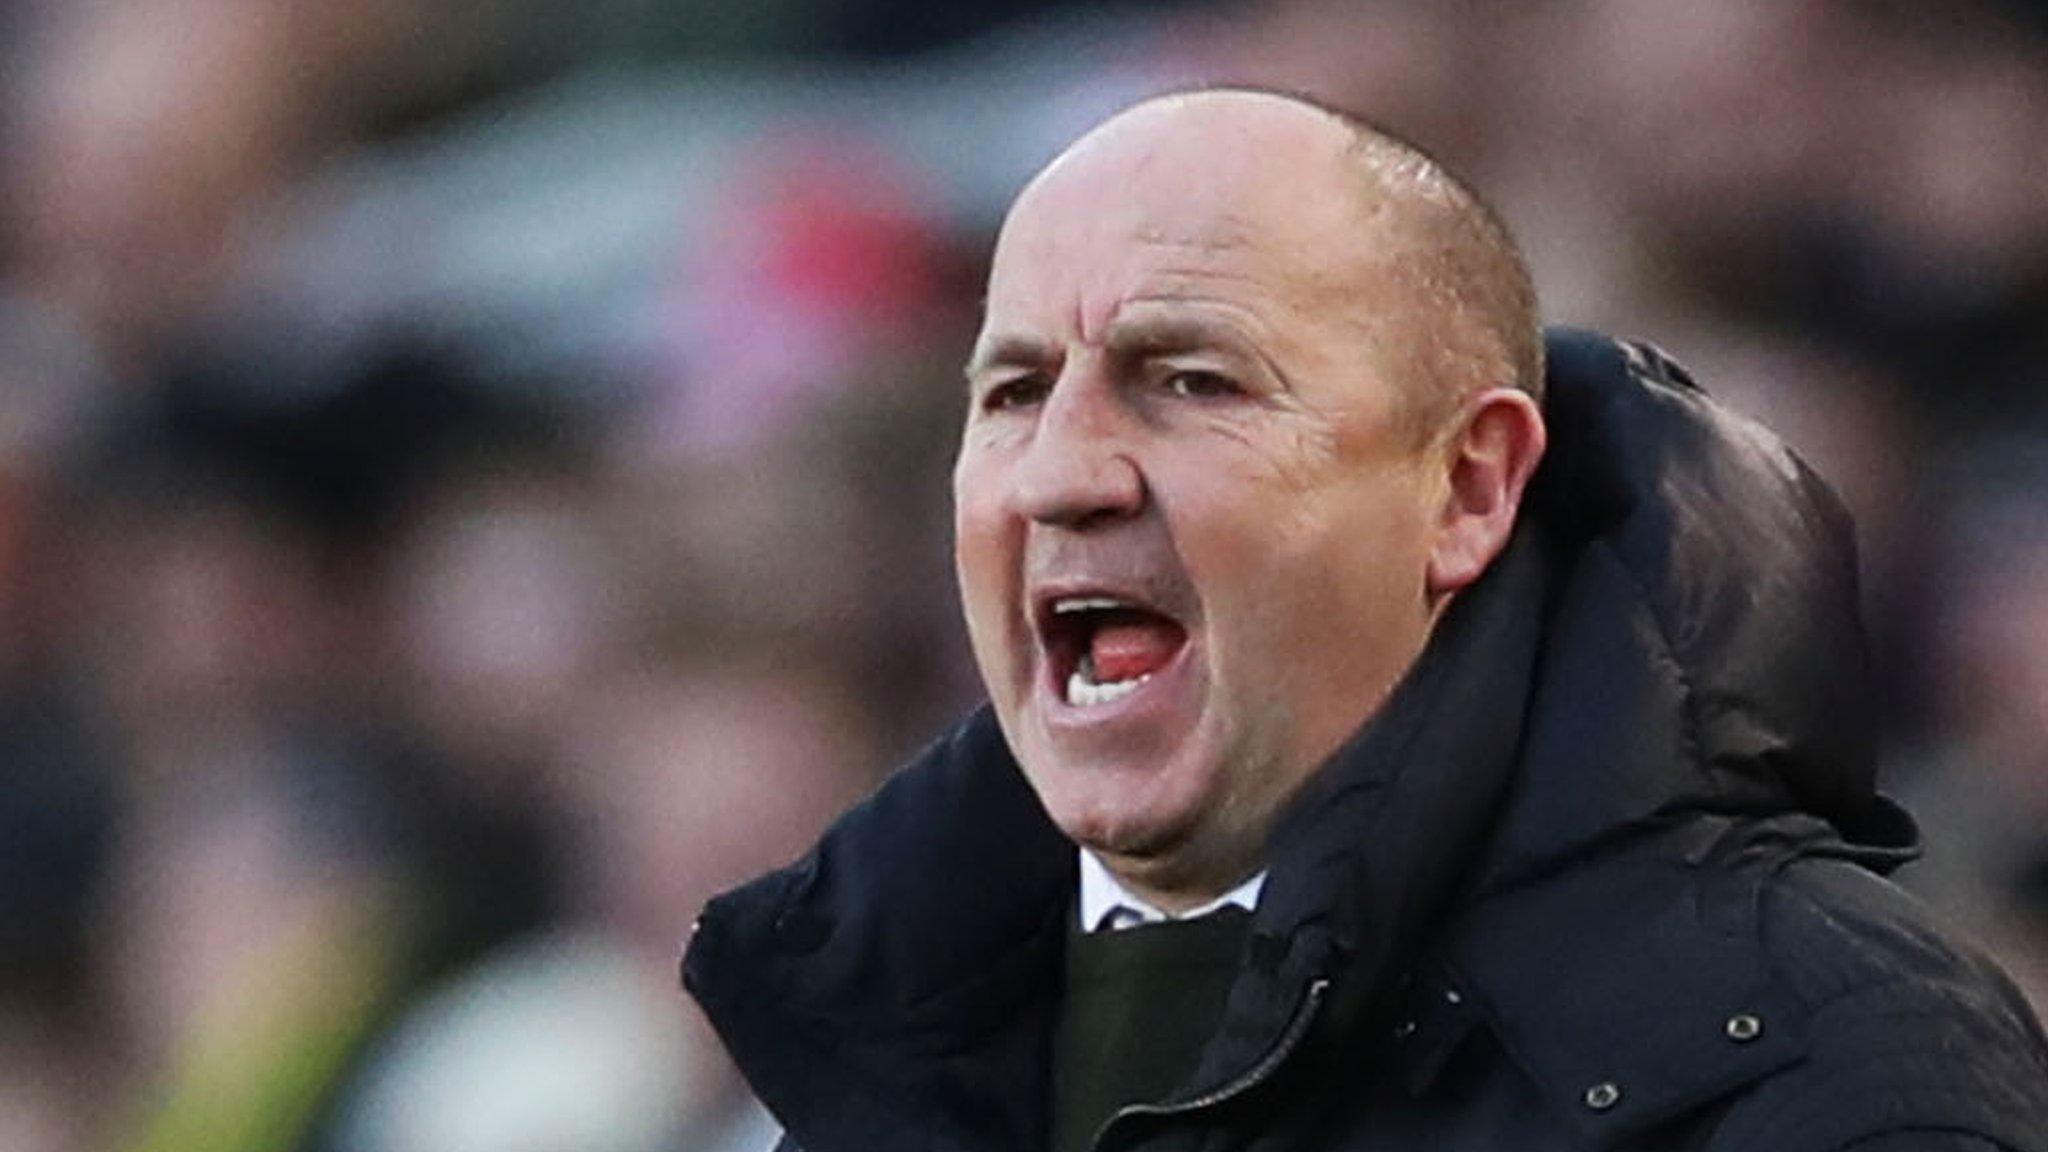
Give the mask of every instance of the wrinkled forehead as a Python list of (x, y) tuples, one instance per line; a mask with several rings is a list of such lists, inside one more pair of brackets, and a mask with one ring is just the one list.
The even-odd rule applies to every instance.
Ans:
[(1078, 141), (1043, 170), (1019, 196), (1004, 224), (1005, 240), (1082, 229), (1196, 243), (1242, 241), (1263, 236), (1279, 237), (1355, 215), (1362, 193), (1347, 127), (1324, 114), (1261, 97), (1248, 101), (1157, 102), (1115, 118)]
[(1365, 256), (1370, 183), (1360, 178), (1346, 127), (1318, 111), (1262, 100), (1142, 108), (1108, 123), (1073, 146), (1024, 189), (1004, 223), (990, 270), (989, 318), (1045, 308), (1080, 309), (1109, 307), (1130, 290), (1163, 291), (1235, 283), (1239, 289), (1308, 296), (1355, 277)]

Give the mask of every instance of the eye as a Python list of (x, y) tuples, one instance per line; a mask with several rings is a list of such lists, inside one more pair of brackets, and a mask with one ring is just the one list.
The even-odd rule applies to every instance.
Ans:
[(1230, 378), (1215, 372), (1204, 370), (1178, 370), (1165, 377), (1164, 386), (1175, 396), (1191, 399), (1204, 399), (1241, 395), (1242, 389)]
[(1041, 377), (1026, 376), (996, 382), (988, 388), (981, 398), (980, 407), (984, 412), (998, 412), (1012, 410), (1041, 403), (1049, 392), (1050, 384)]

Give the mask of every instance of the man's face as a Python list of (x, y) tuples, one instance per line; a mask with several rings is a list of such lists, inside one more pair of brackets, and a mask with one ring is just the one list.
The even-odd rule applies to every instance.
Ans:
[(997, 242), (983, 328), (970, 369), (970, 410), (955, 472), (956, 560), (975, 656), (1010, 744), (1056, 825), (1156, 896), (1221, 890), (1254, 868), (1276, 811), (1325, 758), (1371, 714), (1423, 645), (1432, 613), (1424, 578), (1443, 481), (1401, 408), (1388, 350), (1406, 329), (1336, 122), (1256, 104), (1199, 117), (1171, 108), (1136, 112), (1086, 139), (1022, 195)]

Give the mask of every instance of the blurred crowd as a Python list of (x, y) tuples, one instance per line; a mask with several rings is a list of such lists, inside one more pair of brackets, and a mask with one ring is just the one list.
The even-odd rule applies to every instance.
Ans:
[(2048, 29), (2035, 5), (1781, 0), (1554, 0), (1521, 6), (1350, 0), (1104, 6), (1006, 0), (475, 0), (17, 0), (0, 18), (0, 756), (0, 1147), (19, 1152), (336, 1149), (369, 1152), (725, 1152), (773, 1138), (676, 988), (677, 944), (708, 894), (782, 860), (977, 695), (951, 588), (946, 477), (986, 252), (1007, 197), (1068, 138), (1137, 95), (1198, 81), (1265, 82), (1331, 98), (1419, 140), (1493, 196), (1526, 245), (1550, 320), (1652, 338), (1717, 394), (1777, 428), (1842, 488), (1860, 522), (1888, 785), (1918, 811), (1931, 848), (1901, 876), (1980, 940), (2048, 1007)]

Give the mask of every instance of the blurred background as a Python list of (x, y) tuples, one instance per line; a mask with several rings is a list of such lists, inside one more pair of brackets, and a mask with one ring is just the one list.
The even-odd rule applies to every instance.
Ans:
[(1496, 199), (1528, 248), (1550, 319), (1653, 338), (1731, 404), (1765, 418), (1839, 484), (1860, 517), (1870, 620), (1884, 673), (1886, 777), (1928, 827), (1929, 857), (1903, 874), (2048, 1001), (2048, 22), (2032, 3), (1559, 0), (1517, 6), (1317, 0), (1119, 6), (1018, 0), (357, 0), (17, 0), (0, 6), (0, 790), (0, 1149), (594, 1152), (764, 1149), (771, 1135), (675, 987), (677, 944), (707, 894), (794, 855), (829, 817), (977, 697), (950, 583), (946, 476), (986, 253), (1005, 202), (1032, 170), (1101, 115), (1158, 88), (1214, 79), (1282, 84), (1340, 101), (1421, 140)]

